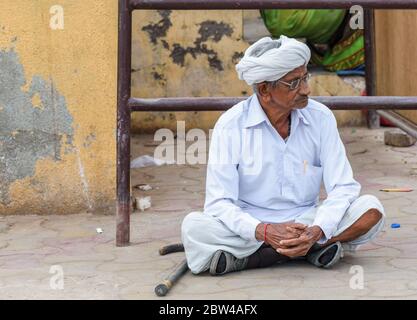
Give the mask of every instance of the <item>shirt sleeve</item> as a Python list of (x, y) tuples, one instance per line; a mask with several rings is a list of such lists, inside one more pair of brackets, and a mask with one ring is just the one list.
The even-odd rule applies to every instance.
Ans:
[(352, 169), (346, 154), (345, 148), (339, 134), (337, 127), (337, 122), (332, 112), (330, 115), (325, 115), (326, 118), (322, 122), (320, 154), (320, 161), (323, 168), (323, 179), (325, 188), (328, 196), (318, 209), (313, 225), (319, 225), (324, 232), (324, 236), (318, 243), (323, 243), (332, 238), (337, 229), (338, 225), (352, 202), (358, 198), (361, 187), (359, 183), (354, 180)]
[(255, 236), (256, 228), (260, 221), (241, 209), (236, 203), (239, 195), (239, 175), (238, 168), (240, 148), (239, 134), (239, 130), (223, 128), (217, 124), (212, 133), (209, 154), (209, 159), (207, 167), (206, 186), (206, 195), (204, 208), (204, 212), (219, 219), (232, 231), (244, 239), (249, 240), (257, 240)]

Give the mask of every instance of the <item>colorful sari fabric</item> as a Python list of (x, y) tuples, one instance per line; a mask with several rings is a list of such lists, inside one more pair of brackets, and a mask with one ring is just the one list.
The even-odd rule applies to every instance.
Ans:
[[(349, 26), (349, 13), (345, 10), (329, 10), (325, 9), (313, 10), (285, 10), (269, 9), (260, 11), (266, 27), (274, 38), (278, 38), (282, 35), (298, 38), (305, 38), (307, 43), (312, 51), (312, 58), (311, 60), (314, 64), (319, 65), (330, 71), (336, 71), (353, 69), (361, 66), (365, 63), (363, 30), (352, 30)], [(325, 52), (320, 52), (314, 45), (324, 45), (329, 46)]]

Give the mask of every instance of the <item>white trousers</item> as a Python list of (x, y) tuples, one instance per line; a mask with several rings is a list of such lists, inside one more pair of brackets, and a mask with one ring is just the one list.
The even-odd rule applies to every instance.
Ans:
[[(263, 243), (256, 240), (246, 240), (235, 234), (229, 229), (218, 219), (202, 212), (197, 211), (189, 213), (183, 220), (181, 231), (181, 235), (189, 268), (195, 275), (208, 270), (212, 256), (217, 250), (221, 250), (229, 252), (237, 258), (243, 258), (252, 254), (258, 250)], [(350, 242), (343, 244), (344, 250), (355, 251), (358, 246), (367, 242), (374, 238), (383, 229), (385, 218), (385, 211), (380, 201), (374, 195), (364, 195), (357, 198), (348, 209), (339, 224), (336, 232), (334, 236), (337, 236), (348, 228), (366, 212), (371, 209), (377, 209), (383, 214), (383, 218), (372, 228), (365, 234)], [(295, 222), (311, 225), (314, 221), (317, 207), (312, 207), (295, 219)]]

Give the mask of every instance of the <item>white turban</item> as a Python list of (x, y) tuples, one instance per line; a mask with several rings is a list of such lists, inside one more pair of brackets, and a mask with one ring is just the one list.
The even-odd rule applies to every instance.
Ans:
[(289, 38), (285, 36), (281, 36), (278, 40), (273, 40), (269, 37), (265, 37), (259, 40), (248, 48), (240, 62), (236, 66), (236, 70), (240, 79), (246, 81), (249, 86), (258, 83), (266, 81), (274, 81), (280, 79), (293, 70), (308, 63), (311, 56), (311, 52), (307, 45), (295, 39)]

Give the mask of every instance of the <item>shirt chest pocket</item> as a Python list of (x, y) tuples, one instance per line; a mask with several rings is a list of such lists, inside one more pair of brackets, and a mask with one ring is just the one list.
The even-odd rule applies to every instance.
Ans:
[(310, 165), (307, 161), (301, 162), (294, 161), (292, 164), (292, 171), (293, 175), (291, 177), (293, 188), (294, 196), (295, 200), (299, 203), (310, 203), (316, 200), (320, 193), (320, 188), (322, 180), (323, 172), (323, 167)]

